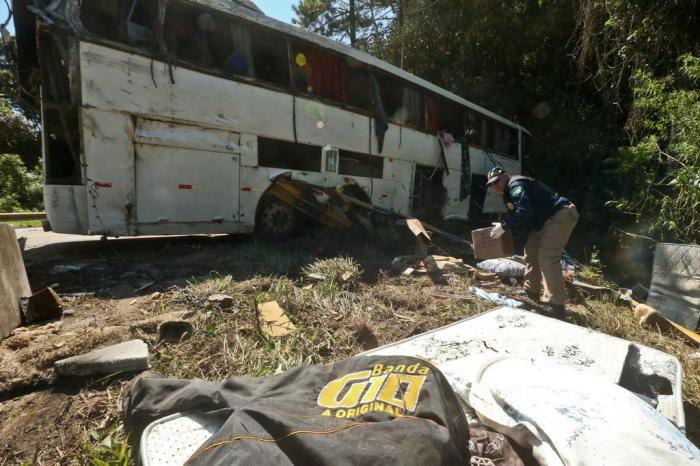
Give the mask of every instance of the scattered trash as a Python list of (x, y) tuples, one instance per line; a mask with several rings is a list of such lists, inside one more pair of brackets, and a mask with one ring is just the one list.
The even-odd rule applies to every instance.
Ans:
[(271, 302), (263, 303), (257, 306), (261, 331), (268, 336), (275, 337), (285, 336), (295, 330), (295, 326), (288, 318), (284, 311), (275, 300)]
[(88, 353), (54, 362), (54, 368), (59, 375), (70, 376), (86, 376), (110, 373), (120, 371), (127, 372), (145, 370), (150, 368), (148, 346), (141, 340), (136, 339), (92, 351)]
[(317, 273), (310, 273), (306, 275), (308, 277), (307, 278), (318, 281), (325, 281), (326, 277), (325, 275)]
[(24, 317), (25, 324), (31, 324), (50, 320), (59, 319), (62, 315), (63, 304), (60, 298), (52, 288), (45, 288), (28, 298), (26, 302), (26, 307)]
[(194, 334), (194, 327), (189, 321), (168, 321), (160, 324), (158, 331), (158, 337), (159, 341), (164, 341), (167, 343), (177, 343), (188, 339)]
[(399, 256), (394, 258), (391, 263), (391, 267), (395, 272), (399, 272), (403, 271), (408, 267), (412, 267), (418, 262), (426, 256), (421, 256), (411, 255), (409, 256)]
[[(533, 454), (543, 464), (571, 464), (588, 465), (613, 464), (696, 465), (700, 460), (700, 452), (676, 427), (653, 408), (629, 391), (589, 371), (557, 364), (538, 358), (519, 359), (492, 356), (483, 360), (476, 368), (471, 360), (463, 371), (473, 373), (464, 377), (472, 382), (458, 391), (486, 424), (496, 426), (499, 432), (512, 438), (521, 438), (533, 448)], [(517, 437), (524, 432), (529, 433), (522, 437)]]
[(565, 250), (564, 250), (561, 257), (560, 262), (564, 278), (566, 281), (571, 282), (575, 280), (576, 272), (576, 267), (575, 262), (571, 255)]
[(75, 315), (75, 310), (71, 309), (65, 309), (67, 310), (63, 310), (62, 315), (64, 317), (71, 317)]
[(674, 333), (680, 336), (690, 343), (696, 346), (700, 346), (700, 334), (684, 327), (668, 319), (652, 307), (644, 304), (637, 304), (634, 309), (635, 318), (639, 321), (640, 325), (653, 328), (655, 327), (663, 332)]
[[(304, 365), (266, 378), (234, 377), (220, 383), (166, 378), (152, 373), (141, 376), (130, 382), (124, 393), (124, 423), (132, 445), (140, 445), (141, 463), (147, 466), (193, 462), (200, 464), (235, 464), (247, 457), (252, 464), (292, 463), (297, 464), (469, 464), (469, 426), (459, 401), (443, 374), (429, 362), (417, 357), (357, 357), (327, 365)], [(255, 438), (269, 439), (272, 431), (275, 438), (290, 438), (292, 443), (243, 441), (235, 443), (236, 448), (227, 448), (232, 436), (240, 432)], [(189, 422), (187, 429), (170, 427), (183, 415), (170, 416), (186, 412)], [(357, 448), (367, 440), (368, 433), (374, 436), (373, 448)], [(219, 416), (201, 419), (208, 412)], [(300, 434), (300, 425), (308, 435)], [(211, 436), (202, 440), (209, 431)]]
[(499, 293), (490, 293), (480, 288), (476, 287), (470, 287), (469, 291), (474, 294), (482, 300), (491, 302), (498, 305), (507, 306), (517, 308), (526, 308), (526, 305), (522, 302), (516, 300), (503, 295)]
[(490, 236), (492, 228), (485, 228), (472, 231), (472, 241), (475, 258), (482, 260), (494, 259), (513, 256), (514, 252), (513, 240), (511, 234), (507, 232), (497, 239)]
[(526, 266), (520, 262), (509, 258), (500, 258), (496, 259), (492, 259), (481, 262), (477, 264), (477, 268), (489, 272), (494, 273), (500, 277), (509, 277), (522, 278), (525, 274)]
[(155, 281), (151, 281), (147, 283), (138, 288), (133, 292), (138, 293), (145, 290), (150, 287), (156, 283)]
[(208, 302), (219, 307), (220, 309), (224, 310), (228, 310), (232, 308), (234, 300), (231, 296), (223, 294), (214, 294), (207, 298)]
[(86, 264), (66, 264), (62, 265), (56, 265), (51, 268), (52, 273), (67, 273), (71, 272), (75, 273), (80, 271), (86, 267)]
[(96, 292), (73, 292), (71, 293), (60, 293), (60, 296), (66, 298), (71, 298), (90, 297), (94, 297), (96, 294)]

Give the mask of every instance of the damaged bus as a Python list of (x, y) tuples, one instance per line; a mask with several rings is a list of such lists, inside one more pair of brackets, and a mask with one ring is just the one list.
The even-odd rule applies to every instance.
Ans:
[(374, 57), (315, 34), (267, 17), (249, 0), (13, 0), (22, 94), (41, 109), (45, 176), (44, 198), (49, 220), (55, 232), (115, 236), (252, 232), (257, 228), (273, 238), (287, 235), (294, 227), (300, 212), (270, 194), (277, 178), (284, 173), (289, 179), (327, 188), (355, 182), (372, 205), (403, 215), (425, 218), (458, 219), (502, 211), (502, 202), (485, 190), (485, 174), (494, 164), (519, 174), (528, 132), (517, 124)]

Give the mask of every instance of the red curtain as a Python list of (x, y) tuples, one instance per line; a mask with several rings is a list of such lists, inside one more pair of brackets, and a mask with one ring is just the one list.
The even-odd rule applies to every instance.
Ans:
[(343, 59), (334, 56), (317, 49), (310, 49), (307, 53), (307, 64), (309, 72), (309, 78), (308, 82), (313, 94), (341, 102), (346, 102), (345, 73), (345, 63)]

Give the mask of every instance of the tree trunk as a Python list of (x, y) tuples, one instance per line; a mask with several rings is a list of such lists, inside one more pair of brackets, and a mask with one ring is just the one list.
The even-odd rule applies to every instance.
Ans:
[(355, 48), (357, 39), (357, 17), (355, 4), (355, 0), (349, 0), (349, 29), (350, 43), (351, 47)]

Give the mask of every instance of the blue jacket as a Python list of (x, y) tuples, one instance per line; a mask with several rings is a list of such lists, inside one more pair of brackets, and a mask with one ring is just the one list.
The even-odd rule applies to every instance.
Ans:
[(508, 210), (508, 216), (501, 226), (506, 230), (511, 230), (516, 237), (522, 237), (526, 240), (530, 233), (534, 230), (538, 231), (542, 229), (544, 223), (562, 208), (570, 204), (569, 200), (561, 196), (539, 181), (525, 176), (512, 176), (502, 198)]

